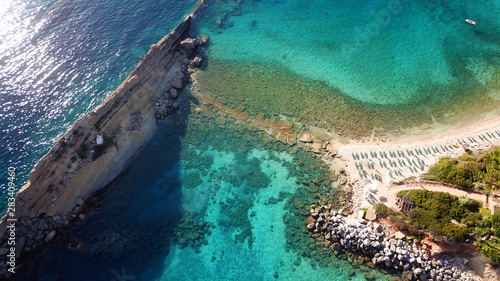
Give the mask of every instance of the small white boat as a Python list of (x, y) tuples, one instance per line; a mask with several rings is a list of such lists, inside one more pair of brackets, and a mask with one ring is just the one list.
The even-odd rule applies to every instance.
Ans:
[(476, 22), (469, 19), (465, 19), (465, 23), (466, 22), (472, 25), (476, 25)]

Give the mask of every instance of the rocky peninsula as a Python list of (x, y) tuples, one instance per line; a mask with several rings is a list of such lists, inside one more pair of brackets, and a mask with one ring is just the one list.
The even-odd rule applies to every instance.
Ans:
[[(132, 161), (134, 157), (151, 139), (157, 127), (156, 123), (171, 114), (175, 114), (180, 105), (176, 100), (180, 92), (189, 81), (188, 70), (200, 65), (203, 57), (196, 52), (200, 42), (189, 37), (192, 18), (198, 6), (172, 32), (153, 45), (137, 66), (123, 82), (94, 110), (78, 119), (46, 154), (35, 165), (29, 175), (29, 180), (17, 193), (15, 201), (15, 217), (5, 215), (0, 222), (0, 280), (8, 279), (14, 276), (15, 272), (22, 270), (22, 259), (39, 251), (60, 234), (62, 229), (73, 221), (86, 219), (85, 206), (91, 196), (110, 182)], [(6, 228), (15, 225), (15, 245), (8, 243), (10, 232)], [(6, 254), (14, 248), (15, 258), (9, 258)]]

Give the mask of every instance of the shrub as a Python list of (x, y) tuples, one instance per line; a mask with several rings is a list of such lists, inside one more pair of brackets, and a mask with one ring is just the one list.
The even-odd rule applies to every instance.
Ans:
[(112, 146), (114, 142), (112, 137), (104, 136), (103, 139), (103, 144), (95, 146), (94, 151), (94, 153), (92, 157), (92, 161), (94, 161), (104, 154), (105, 154), (108, 148)]
[(489, 216), (484, 216), (479, 225), (479, 227), (484, 228), (491, 228), (492, 226), (492, 218)]
[(482, 204), (481, 202), (477, 201), (465, 196), (458, 198), (458, 201), (460, 204), (461, 205), (469, 210), (469, 211), (474, 212), (478, 212)]
[(424, 209), (420, 208), (414, 208), (408, 213), (408, 217), (410, 218), (411, 223), (420, 229), (427, 229), (429, 220), (425, 218), (429, 215), (428, 214)]
[(389, 214), (389, 209), (385, 204), (381, 203), (378, 203), (374, 205), (374, 209), (379, 216), (384, 218), (388, 216)]
[(496, 237), (500, 237), (500, 213), (495, 213), (492, 218), (492, 222), (493, 232)]
[(467, 229), (466, 227), (461, 226), (454, 224), (450, 223), (444, 227), (447, 238), (448, 237), (452, 238), (454, 241), (459, 242), (463, 242), (468, 238)]
[(434, 228), (434, 227), (429, 229), (430, 235), (434, 238), (438, 240), (442, 239), (444, 236), (444, 234), (442, 230), (440, 230), (442, 229), (438, 227)]
[(499, 242), (498, 239), (494, 245), (491, 241), (486, 240), (488, 241), (480, 242), (478, 244), (478, 250), (479, 250), (486, 255), (493, 261), (498, 262), (500, 262), (500, 250), (498, 245), (497, 243)]
[(493, 233), (490, 228), (478, 227), (477, 226), (474, 230), (474, 234), (475, 233), (481, 238), (487, 235), (492, 235)]
[(496, 190), (500, 187), (500, 147), (492, 151), (486, 153), (477, 157), (469, 155), (463, 155), (456, 159), (446, 158), (442, 158), (435, 166), (431, 167), (429, 172), (423, 177), (427, 179), (444, 182), (460, 186), (466, 189), (482, 189), (488, 192)]
[(77, 154), (80, 159), (86, 159), (89, 148), (88, 145), (87, 145), (83, 143), (83, 145), (82, 143), (77, 151)]
[(494, 188), (492, 189), (497, 189), (500, 185), (500, 147), (484, 155), (484, 161), (486, 164), (486, 171), (482, 175), (484, 182), (489, 186)]
[(452, 218), (458, 221), (461, 221), (463, 217), (464, 217), (466, 212), (465, 208), (461, 205), (455, 205), (457, 206), (453, 206), (450, 210), (450, 214)]
[(465, 217), (461, 220), (461, 223), (466, 225), (468, 227), (473, 227), (480, 224), (480, 222), (482, 218), (481, 214), (477, 213), (468, 212)]

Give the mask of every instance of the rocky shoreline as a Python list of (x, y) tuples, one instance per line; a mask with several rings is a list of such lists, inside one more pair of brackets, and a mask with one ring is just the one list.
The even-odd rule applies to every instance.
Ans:
[(310, 211), (311, 215), (308, 221), (307, 228), (313, 236), (319, 234), (325, 238), (326, 244), (331, 250), (337, 253), (342, 251), (353, 252), (369, 258), (373, 264), (402, 271), (402, 280), (476, 280), (473, 272), (467, 271), (458, 264), (446, 259), (433, 259), (426, 256), (415, 244), (411, 245), (408, 241), (403, 233), (398, 232), (393, 235), (387, 235), (379, 223), (363, 220), (359, 220), (344, 214), (342, 210), (336, 211), (330, 206), (318, 206), (312, 205)]

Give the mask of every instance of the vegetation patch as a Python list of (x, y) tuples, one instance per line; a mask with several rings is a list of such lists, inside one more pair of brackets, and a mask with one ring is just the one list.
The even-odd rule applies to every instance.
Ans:
[(483, 242), (482, 240), (478, 245), (478, 249), (483, 253), (488, 256), (491, 260), (496, 262), (500, 262), (500, 240), (496, 239), (495, 241), (491, 241), (487, 240)]
[(94, 161), (104, 154), (105, 154), (107, 149), (113, 145), (113, 138), (111, 137), (104, 136), (103, 139), (103, 144), (95, 146), (93, 155), (92, 156), (92, 161)]
[[(473, 231), (482, 219), (480, 211), (481, 203), (466, 197), (459, 198), (443, 192), (432, 192), (424, 190), (414, 190), (409, 192), (403, 191), (398, 193), (398, 197), (402, 198), (408, 193), (407, 197), (413, 199), (417, 207), (411, 210), (408, 214), (409, 222), (413, 225), (420, 229), (429, 231), (433, 237), (438, 239), (445, 238), (458, 242), (462, 242), (469, 238), (468, 233)], [(454, 219), (458, 224), (453, 222)]]
[(198, 171), (195, 171), (191, 170), (184, 175), (182, 182), (184, 187), (187, 188), (194, 188), (198, 186), (203, 183), (203, 180), (200, 175)]
[(87, 158), (87, 154), (89, 150), (89, 146), (87, 144), (83, 143), (84, 144), (81, 144), (77, 151), (77, 154), (80, 159), (82, 159), (82, 160)]
[(473, 237), (479, 240), (478, 249), (486, 255), (493, 261), (500, 262), (500, 222), (500, 212), (492, 216), (488, 210), (483, 208), (481, 203), (467, 197), (458, 197), (442, 192), (432, 192), (424, 190), (413, 190), (409, 191), (402, 191), (397, 194), (400, 199), (406, 196), (414, 200), (416, 207), (409, 212), (407, 216), (393, 210), (381, 203), (375, 205), (374, 208), (378, 216), (385, 217), (389, 217), (396, 225), (404, 230), (412, 230), (429, 231), (432, 236), (437, 239), (443, 238), (457, 242), (463, 242)]
[(191, 215), (188, 211), (181, 220), (179, 224), (175, 229), (175, 233), (177, 241), (181, 249), (189, 246), (193, 248), (196, 253), (201, 253), (201, 245), (207, 245), (208, 243), (207, 237), (211, 234), (211, 229), (215, 227), (212, 223), (199, 220), (197, 220), (195, 215)]
[(434, 166), (430, 168), (429, 172), (425, 175), (425, 179), (448, 183), (459, 186), (464, 189), (471, 190), (483, 190), (489, 193), (496, 190), (500, 187), (500, 147), (492, 151), (476, 156), (467, 154), (455, 159), (449, 158), (443, 158)]
[(374, 209), (376, 212), (378, 217), (386, 218), (390, 218), (390, 219), (394, 224), (395, 226), (404, 231), (413, 233), (418, 231), (419, 229), (413, 225), (409, 223), (408, 217), (407, 217), (403, 214), (399, 212), (397, 212), (392, 209), (387, 207), (384, 203), (378, 203), (374, 205)]

